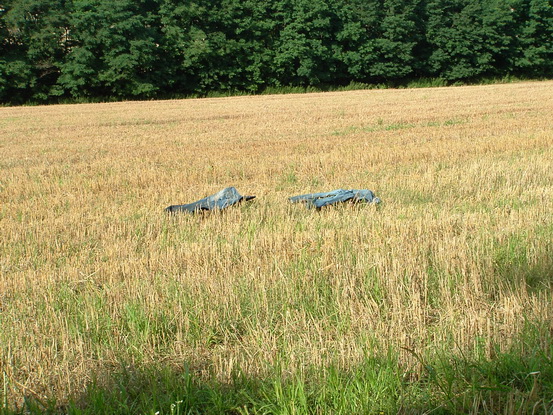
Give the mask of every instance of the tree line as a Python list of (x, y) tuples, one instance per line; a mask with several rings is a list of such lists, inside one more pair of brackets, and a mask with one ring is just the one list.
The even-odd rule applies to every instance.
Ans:
[(169, 96), (204, 95), (215, 91), (258, 93), (268, 88), (337, 86), (358, 83), (397, 86), (416, 79), (440, 79), (447, 83), (466, 82), (509, 76), (532, 78), (549, 78), (553, 76), (553, 0), (171, 0), (0, 0), (0, 102), (15, 104), (30, 102), (54, 102), (66, 99), (83, 100), (106, 99), (144, 99)]

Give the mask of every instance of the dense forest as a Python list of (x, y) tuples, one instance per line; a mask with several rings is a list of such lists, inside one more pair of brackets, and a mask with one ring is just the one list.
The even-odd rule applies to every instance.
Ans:
[(172, 96), (205, 95), (215, 91), (258, 93), (270, 88), (299, 87), (328, 87), (358, 83), (376, 85), (399, 86), (418, 79), (439, 79), (445, 83), (470, 82), (502, 77), (553, 78), (553, 0), (164, 0), (0, 0), (0, 102), (12, 104), (107, 99), (143, 99)]

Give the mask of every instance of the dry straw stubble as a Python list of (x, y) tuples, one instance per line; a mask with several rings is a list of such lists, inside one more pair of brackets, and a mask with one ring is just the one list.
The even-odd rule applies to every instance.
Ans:
[[(489, 86), (344, 92), (336, 93), (38, 107), (0, 108), (0, 360), (10, 398), (16, 401), (24, 395), (53, 395), (62, 400), (83, 390), (90, 377), (121, 360), (139, 365), (153, 362), (190, 363), (201, 374), (227, 380), (237, 368), (249, 375), (262, 375), (279, 364), (287, 374), (314, 365), (354, 365), (367, 355), (404, 347), (422, 352), (445, 346), (468, 354), (478, 345), (491, 355), (496, 343), (508, 348), (529, 320), (550, 327), (553, 319), (551, 295), (553, 143), (553, 82), (539, 82)], [(288, 195), (339, 188), (372, 188), (385, 202), (380, 206), (330, 208), (317, 213), (286, 203)], [(166, 216), (164, 206), (192, 201), (230, 185), (259, 199), (221, 214)], [(404, 354), (405, 367), (413, 367), (413, 355)]]

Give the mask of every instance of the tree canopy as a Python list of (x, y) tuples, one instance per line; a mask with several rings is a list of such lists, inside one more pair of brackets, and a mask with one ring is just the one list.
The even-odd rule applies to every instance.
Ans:
[(185, 2), (168, 0), (0, 0), (0, 102), (15, 104), (29, 102), (54, 102), (60, 99), (141, 99), (177, 95), (200, 95), (212, 92), (239, 92), (256, 93), (272, 87), (303, 86), (325, 87), (360, 83), (398, 85), (421, 78), (440, 78), (446, 82), (475, 81), (488, 77), (521, 76), (538, 78), (553, 76), (553, 0), (190, 0)]

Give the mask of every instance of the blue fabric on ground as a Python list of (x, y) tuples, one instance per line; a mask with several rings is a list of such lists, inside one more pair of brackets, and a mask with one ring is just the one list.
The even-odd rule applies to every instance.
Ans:
[(326, 206), (349, 201), (356, 203), (360, 202), (373, 203), (377, 204), (381, 202), (379, 198), (375, 196), (371, 190), (361, 189), (352, 189), (350, 190), (339, 189), (327, 192), (307, 194), (290, 197), (289, 199), (292, 203), (303, 202), (309, 207), (314, 207), (318, 209)]
[(166, 208), (165, 211), (170, 213), (177, 212), (186, 212), (195, 213), (203, 211), (217, 210), (221, 210), (238, 203), (244, 200), (247, 201), (254, 199), (256, 196), (243, 196), (233, 187), (228, 187), (215, 194), (189, 204), (177, 205), (173, 205)]

